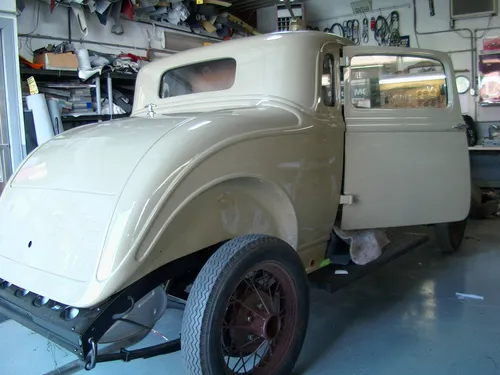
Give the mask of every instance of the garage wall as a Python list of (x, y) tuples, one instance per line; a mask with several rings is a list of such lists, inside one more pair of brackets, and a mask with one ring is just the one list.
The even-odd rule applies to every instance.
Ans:
[[(355, 18), (361, 19), (361, 16), (352, 17), (351, 1), (341, 0), (311, 0), (306, 3), (306, 16), (308, 25), (317, 26), (322, 30), (326, 27), (330, 27), (335, 21), (341, 23), (345, 20)], [(456, 70), (467, 70), (472, 71), (470, 52), (453, 53), (452, 51), (470, 49), (470, 39), (461, 37), (458, 33), (452, 32), (427, 36), (419, 36), (418, 41), (421, 48), (434, 49), (450, 53)], [(450, 29), (449, 6), (449, 0), (434, 0), (436, 15), (430, 18), (428, 0), (416, 0), (418, 21), (417, 30), (421, 32), (446, 30)], [(413, 8), (411, 0), (373, 0), (373, 9), (397, 6), (406, 6), (397, 10), (400, 14), (400, 30), (402, 35), (410, 35), (411, 47), (417, 47), (417, 42), (415, 37), (413, 17)], [(500, 27), (500, 17), (496, 16), (491, 18), (481, 18), (459, 21), (455, 22), (455, 28), (467, 28), (472, 30), (486, 27), (488, 23), (492, 27)], [(500, 108), (483, 108), (479, 107), (477, 115), (478, 121), (500, 121)], [(462, 112), (474, 115), (475, 98), (466, 93), (461, 99)], [(500, 29), (487, 32), (484, 36), (490, 37), (500, 35)], [(380, 12), (367, 14), (367, 18), (377, 17)], [(377, 45), (371, 32), (369, 44)], [(381, 12), (386, 18), (392, 10)], [(478, 49), (482, 50), (482, 38), (478, 42)], [(349, 17), (335, 18), (341, 15), (349, 15)], [(469, 35), (462, 32), (463, 37)]]
[(16, 1), (14, 0), (1, 0), (0, 3), (0, 12), (7, 12), (11, 13), (15, 12), (16, 8)]
[[(148, 42), (147, 30), (153, 35), (153, 26), (145, 24), (123, 20), (123, 25), (125, 32), (122, 36), (110, 33), (114, 21), (109, 19), (106, 26), (101, 25), (95, 15), (86, 14), (87, 23), (89, 30), (88, 35), (84, 36), (79, 30), (76, 19), (71, 12), (71, 23), (72, 37), (76, 48), (89, 48), (97, 51), (118, 53), (122, 51), (126, 53), (133, 53), (139, 55), (145, 55)], [(63, 37), (68, 38), (68, 7), (57, 6), (51, 14), (48, 4), (37, 0), (24, 0), (26, 7), (18, 18), (18, 29), (20, 34), (28, 34), (28, 33)], [(61, 41), (35, 39), (31, 38), (20, 38), (20, 53), (27, 58), (32, 58), (32, 51), (44, 46), (48, 43), (59, 44)], [(75, 42), (80, 39), (133, 46), (131, 49), (117, 48)], [(151, 44), (152, 48), (162, 48), (162, 42), (152, 39)], [(156, 37), (163, 38), (163, 29), (156, 28)]]

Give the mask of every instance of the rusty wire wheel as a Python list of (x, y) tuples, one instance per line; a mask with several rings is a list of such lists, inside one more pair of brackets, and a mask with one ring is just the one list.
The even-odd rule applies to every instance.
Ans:
[(267, 262), (259, 265), (245, 275), (235, 289), (227, 303), (227, 308), (221, 331), (221, 348), (227, 372), (231, 374), (251, 373), (256, 374), (269, 374), (278, 369), (293, 340), (297, 324), (297, 294), (294, 288), (293, 280), (279, 264)]
[(307, 327), (309, 312), (309, 296), (307, 278), (303, 265), (297, 253), (286, 243), (276, 238), (263, 235), (249, 235), (229, 241), (216, 251), (204, 266), (193, 284), (187, 303), (184, 315), (181, 336), (182, 355), (187, 375), (226, 375), (243, 374), (266, 375), (287, 375), (291, 373), (301, 350)]

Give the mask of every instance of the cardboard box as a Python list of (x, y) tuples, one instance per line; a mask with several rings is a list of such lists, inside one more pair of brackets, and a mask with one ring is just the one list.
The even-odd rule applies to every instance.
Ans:
[(53, 70), (69, 70), (73, 71), (78, 70), (78, 60), (76, 54), (70, 53), (57, 54), (51, 53), (46, 53), (38, 55), (34, 59), (34, 63), (39, 64), (43, 64), (44, 69)]

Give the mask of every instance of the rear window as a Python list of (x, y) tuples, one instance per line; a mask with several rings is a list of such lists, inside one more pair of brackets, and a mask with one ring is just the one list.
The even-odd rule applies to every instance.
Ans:
[(185, 66), (173, 69), (168, 71), (163, 74), (161, 82), (160, 97), (165, 98), (197, 93), (225, 90), (230, 89), (233, 85), (235, 80), (236, 66), (236, 61), (231, 58), (208, 61)]

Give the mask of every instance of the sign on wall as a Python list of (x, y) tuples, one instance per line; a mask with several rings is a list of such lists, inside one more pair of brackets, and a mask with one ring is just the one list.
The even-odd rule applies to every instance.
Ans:
[(408, 35), (406, 36), (401, 36), (400, 38), (400, 42), (399, 46), (401, 47), (405, 47), (409, 48), (410, 46), (410, 36)]
[(359, 1), (353, 1), (351, 4), (353, 11), (354, 14), (364, 14), (364, 13), (372, 11), (372, 0), (361, 0)]

